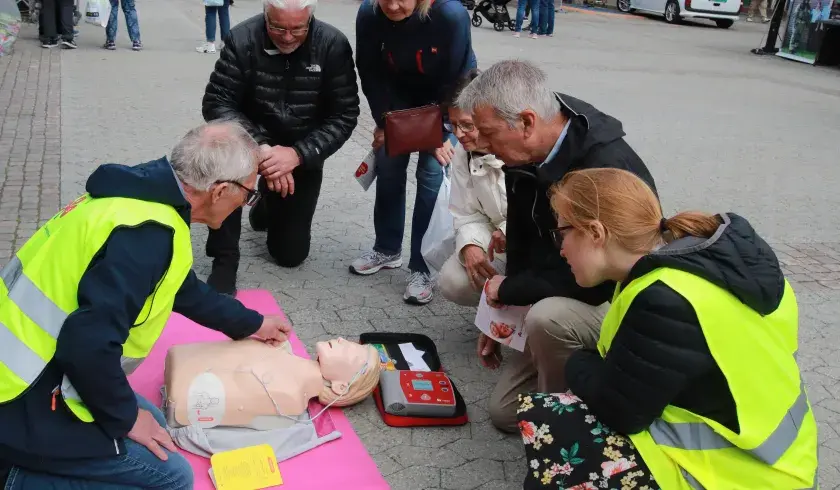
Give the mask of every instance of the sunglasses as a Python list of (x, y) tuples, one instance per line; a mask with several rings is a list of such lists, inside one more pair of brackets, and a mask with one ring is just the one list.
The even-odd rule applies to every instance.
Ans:
[(226, 183), (235, 185), (242, 189), (246, 191), (247, 195), (245, 200), (244, 205), (250, 206), (254, 206), (259, 200), (261, 196), (260, 191), (256, 189), (252, 189), (238, 182), (234, 181), (224, 180), (226, 181), (218, 181), (217, 184)]
[(567, 225), (551, 230), (550, 232), (552, 240), (554, 244), (557, 249), (561, 249), (563, 240), (565, 233), (573, 229), (572, 225)]

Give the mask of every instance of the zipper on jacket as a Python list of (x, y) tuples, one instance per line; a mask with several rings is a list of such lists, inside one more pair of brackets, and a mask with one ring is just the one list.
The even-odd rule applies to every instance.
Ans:
[(423, 50), (421, 49), (416, 51), (416, 55), (415, 55), (417, 67), (420, 74), (425, 74), (422, 61), (422, 56)]

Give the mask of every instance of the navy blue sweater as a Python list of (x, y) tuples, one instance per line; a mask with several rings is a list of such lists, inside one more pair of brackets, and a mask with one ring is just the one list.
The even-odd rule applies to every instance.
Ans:
[[(172, 233), (161, 225), (150, 223), (134, 228), (116, 229), (90, 264), (77, 287), (79, 308), (68, 316), (59, 335), (55, 356), (39, 380), (21, 398), (0, 407), (0, 462), (26, 464), (26, 459), (56, 458), (60, 459), (102, 457), (125, 451), (123, 439), (136, 421), (138, 408), (135, 396), (120, 365), (123, 344), (146, 299), (167, 269), (172, 253)], [(190, 210), (166, 157), (133, 167), (111, 164), (101, 166), (89, 178), (86, 189), (93, 197), (126, 197), (173, 205), (186, 222), (190, 223)], [(204, 283), (191, 270), (176, 296), (174, 310), (206, 327), (223, 332), (233, 339), (244, 338), (256, 332), (262, 323), (263, 317), (232, 298), (218, 294)], [(94, 424), (77, 421), (60, 400), (51, 411), (51, 392), (66, 374), (94, 416)]]
[(391, 22), (374, 4), (375, 0), (364, 0), (358, 11), (356, 23), (356, 61), (362, 88), (370, 106), (372, 115), (377, 125), (383, 128), (383, 113), (392, 110), (412, 108), (432, 103), (440, 103), (449, 87), (471, 69), (478, 66), (471, 42), (471, 30), (469, 14), (459, 0), (435, 0), (427, 18), (422, 20), (417, 13), (400, 22)]

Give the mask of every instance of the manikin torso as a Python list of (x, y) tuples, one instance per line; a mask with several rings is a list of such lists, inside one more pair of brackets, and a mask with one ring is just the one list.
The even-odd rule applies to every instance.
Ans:
[[(292, 355), (288, 341), (282, 347), (274, 347), (254, 339), (233, 342), (229, 341), (178, 345), (171, 348), (166, 358), (165, 381), (169, 421), (173, 426), (187, 426), (194, 422), (201, 410), (220, 415), (215, 425), (253, 427), (260, 418), (274, 418), (274, 427), (295, 424), (293, 420), (276, 417), (278, 411), (290, 417), (298, 417), (306, 411), (310, 399), (317, 396), (324, 388), (325, 381), (322, 376), (321, 367), (317, 361)], [(204, 383), (207, 378), (206, 372), (217, 378), (223, 388), (220, 393), (218, 382)]]

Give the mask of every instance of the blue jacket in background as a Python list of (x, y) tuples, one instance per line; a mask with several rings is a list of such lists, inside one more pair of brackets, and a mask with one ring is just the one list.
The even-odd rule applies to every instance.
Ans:
[(458, 0), (434, 0), (427, 19), (421, 19), (417, 12), (403, 21), (393, 22), (386, 17), (379, 7), (374, 8), (375, 0), (364, 0), (358, 11), (356, 23), (356, 62), (362, 88), (370, 106), (372, 115), (378, 127), (383, 127), (383, 113), (392, 110), (412, 108), (432, 103), (440, 103), (448, 90), (459, 78), (478, 65), (471, 43), (471, 29), (469, 13)]
[[(78, 286), (78, 309), (66, 318), (58, 339), (55, 355), (38, 381), (19, 398), (0, 407), (0, 467), (11, 464), (26, 466), (26, 461), (105, 457), (125, 453), (124, 438), (135, 423), (138, 411), (135, 395), (120, 365), (122, 346), (144, 303), (167, 269), (173, 252), (171, 230), (151, 221), (136, 228), (119, 228), (113, 231), (103, 247), (90, 263)], [(186, 223), (190, 223), (190, 207), (167, 159), (162, 158), (133, 167), (113, 164), (101, 165), (87, 181), (86, 189), (93, 197), (124, 197), (171, 205), (176, 208)], [(175, 311), (209, 328), (221, 331), (235, 339), (247, 337), (260, 328), (263, 318), (234, 299), (217, 293), (199, 280), (191, 270), (178, 292), (173, 306)], [(52, 410), (52, 389), (59, 385), (65, 373), (83, 397), (94, 417), (95, 423), (80, 422), (59, 399)]]

